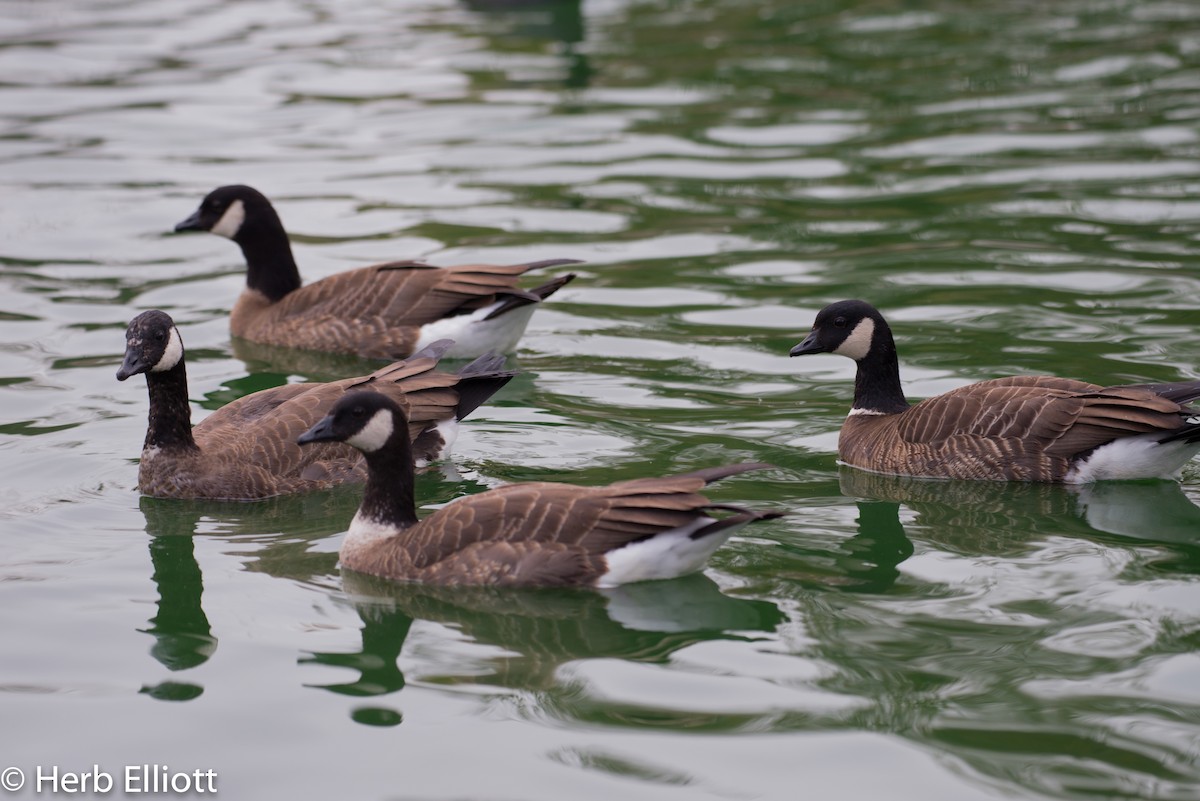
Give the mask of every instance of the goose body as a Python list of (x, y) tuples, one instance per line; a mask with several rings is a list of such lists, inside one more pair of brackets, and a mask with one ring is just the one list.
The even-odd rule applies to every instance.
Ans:
[[(363, 500), (339, 552), (343, 568), (395, 580), (447, 585), (543, 586), (613, 586), (636, 581), (671, 578), (700, 570), (714, 551), (740, 526), (779, 514), (710, 503), (699, 491), (709, 482), (768, 465), (756, 464), (731, 465), (672, 477), (638, 479), (601, 487), (584, 487), (548, 482), (515, 484), (458, 499), (423, 519), (417, 519), (413, 495), (413, 478), (404, 411), (390, 399), (370, 391), (349, 393), (336, 403), (324, 419), (299, 438), (301, 443), (346, 442), (364, 452), (369, 473)], [(717, 508), (729, 512), (718, 518), (708, 513)]]
[(302, 450), (294, 440), (323, 416), (337, 400), (353, 387), (370, 386), (408, 409), (411, 421), (405, 432), (411, 439), (413, 458), (426, 462), (444, 456), (453, 441), (458, 422), (511, 379), (514, 373), (499, 371), (505, 359), (494, 354), (483, 356), (454, 375), (434, 369), (451, 342), (436, 343), (406, 361), (396, 362), (367, 376), (326, 383), (295, 383), (263, 390), (228, 403), (192, 428), (182, 340), (170, 316), (158, 310), (141, 313), (128, 325), (124, 363), (116, 374), (119, 381), (144, 372), (150, 397), (149, 423), (139, 468), (139, 490), (153, 497), (250, 500), (365, 480), (366, 470), (360, 453), (338, 442)]
[(838, 457), (849, 466), (882, 473), (941, 478), (1083, 483), (1091, 481), (1173, 477), (1200, 449), (1200, 409), (1187, 405), (1200, 397), (1200, 381), (1105, 387), (1077, 380), (1048, 376), (1016, 376), (973, 383), (910, 406), (900, 386), (897, 352), (891, 330), (879, 311), (865, 301), (851, 300), (831, 304), (819, 312), (810, 335), (789, 352), (793, 356), (826, 352), (846, 356), (857, 362), (854, 403), (839, 436)]
[(269, 199), (249, 186), (221, 186), (208, 194), (194, 213), (175, 227), (175, 231), (206, 231), (229, 238), (241, 246), (247, 265), (247, 284), (232, 310), (230, 325), (232, 335), (266, 344), (389, 359), (402, 359), (440, 339), (455, 340), (446, 356), (468, 359), (493, 350), (503, 353), (514, 349), (537, 305), (575, 277), (568, 273), (526, 291), (517, 286), (520, 276), (533, 269), (578, 263), (566, 258), (512, 265), (466, 265), (441, 268), (414, 261), (397, 261), (346, 271), (303, 286), (285, 230)]

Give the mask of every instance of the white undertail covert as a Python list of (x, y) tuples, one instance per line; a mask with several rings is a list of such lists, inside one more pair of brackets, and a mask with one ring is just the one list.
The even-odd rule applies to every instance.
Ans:
[(693, 533), (715, 522), (710, 516), (700, 516), (695, 521), (606, 553), (605, 558), (608, 568), (597, 580), (597, 587), (606, 588), (640, 581), (676, 578), (701, 570), (712, 555), (740, 526), (733, 526), (696, 539), (690, 537)]

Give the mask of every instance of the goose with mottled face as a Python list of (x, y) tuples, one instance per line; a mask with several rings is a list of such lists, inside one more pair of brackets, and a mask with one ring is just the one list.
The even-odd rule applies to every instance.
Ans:
[(343, 568), (395, 580), (447, 585), (541, 586), (612, 586), (639, 581), (672, 578), (701, 570), (713, 552), (743, 525), (776, 517), (780, 514), (712, 503), (698, 492), (709, 482), (770, 465), (740, 463), (671, 477), (638, 479), (601, 487), (586, 487), (557, 483), (515, 484), (460, 498), (421, 520), (416, 513), (407, 419), (402, 407), (377, 392), (350, 392), (334, 404), (328, 415), (297, 440), (305, 445), (342, 441), (364, 452), (369, 475), (362, 502), (339, 552)]
[(138, 373), (145, 373), (150, 400), (148, 427), (139, 467), (139, 490), (153, 497), (250, 500), (365, 480), (366, 472), (361, 455), (352, 448), (336, 443), (302, 450), (294, 440), (323, 416), (350, 388), (367, 386), (409, 409), (410, 424), (403, 431), (411, 441), (410, 452), (412, 459), (427, 461), (443, 457), (455, 438), (458, 422), (508, 382), (515, 373), (503, 371), (504, 356), (486, 354), (454, 374), (436, 370), (437, 362), (453, 343), (437, 342), (407, 360), (396, 362), (368, 376), (327, 383), (295, 383), (263, 390), (233, 401), (192, 427), (182, 338), (170, 315), (156, 309), (136, 316), (127, 327), (125, 359), (116, 376), (121, 382)]
[(533, 269), (579, 263), (572, 259), (555, 259), (512, 265), (475, 264), (441, 268), (414, 261), (397, 261), (351, 270), (303, 286), (287, 234), (274, 207), (263, 194), (248, 186), (230, 185), (210, 191), (194, 213), (174, 227), (177, 232), (206, 231), (231, 239), (241, 247), (247, 266), (247, 285), (232, 310), (230, 326), (232, 335), (265, 344), (388, 359), (404, 358), (437, 340), (450, 339), (456, 342), (446, 355), (453, 358), (472, 358), (489, 351), (508, 352), (514, 349), (536, 306), (576, 276), (567, 273), (526, 291), (518, 286), (520, 276)]
[(890, 327), (877, 309), (860, 299), (833, 303), (819, 312), (810, 334), (790, 351), (791, 356), (828, 353), (851, 357), (857, 364), (853, 405), (839, 435), (838, 458), (850, 466), (881, 473), (940, 478), (1006, 480), (1064, 483), (1174, 477), (1200, 450), (1200, 409), (1187, 405), (1200, 398), (1200, 381), (1103, 387), (1077, 380), (1047, 376), (1016, 376), (974, 383), (910, 406), (902, 391), (896, 347)]

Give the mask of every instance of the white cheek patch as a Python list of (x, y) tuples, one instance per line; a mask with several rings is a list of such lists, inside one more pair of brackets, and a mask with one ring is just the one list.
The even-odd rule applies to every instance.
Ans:
[(180, 361), (183, 357), (184, 350), (180, 335), (176, 327), (172, 326), (168, 342), (163, 355), (157, 363), (151, 368), (151, 372), (164, 372), (173, 369)]
[(845, 356), (857, 361), (864, 359), (871, 349), (875, 327), (874, 320), (868, 317), (863, 317), (840, 346), (834, 349), (833, 353)]
[(245, 219), (245, 208), (242, 200), (238, 199), (233, 201), (215, 225), (210, 229), (212, 233), (232, 239), (236, 236)]
[(382, 448), (391, 437), (394, 431), (393, 416), (389, 409), (379, 409), (359, 432), (346, 440), (346, 442), (357, 449), (366, 453), (374, 452)]

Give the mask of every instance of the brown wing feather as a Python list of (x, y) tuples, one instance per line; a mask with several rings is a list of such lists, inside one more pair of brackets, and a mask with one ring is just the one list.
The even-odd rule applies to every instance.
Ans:
[(556, 543), (506, 542), (483, 542), (470, 545), (456, 553), (454, 557), (432, 565), (421, 578), (424, 582), (443, 585), (538, 586), (544, 587), (573, 586), (589, 583), (602, 569), (601, 561), (578, 548)]
[(1122, 436), (1161, 431), (1165, 433), (1177, 428), (1182, 424), (1181, 414), (1184, 410), (1179, 403), (1159, 396), (1149, 389), (1137, 387), (1111, 387), (1081, 396), (1083, 406), (1077, 420), (1061, 437), (1047, 447), (1047, 452), (1053, 455), (1073, 456), (1090, 450)]

